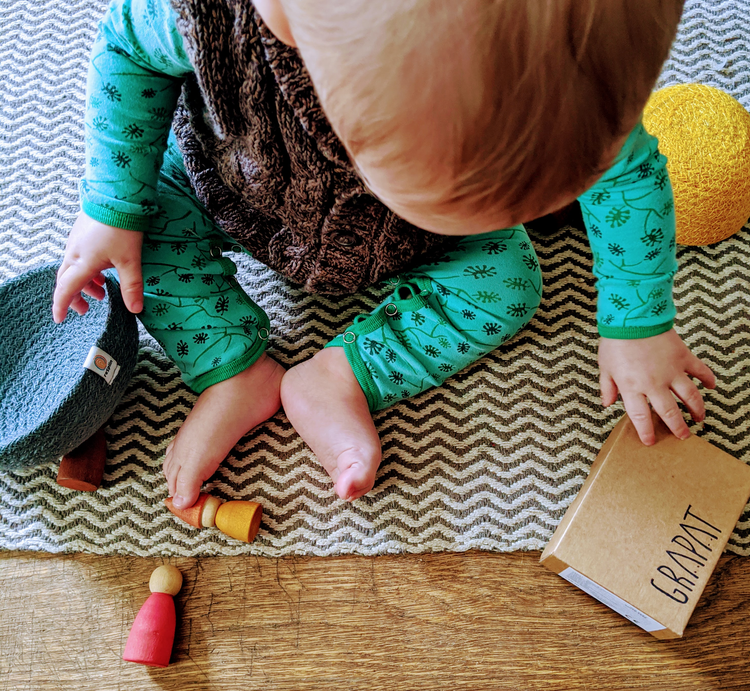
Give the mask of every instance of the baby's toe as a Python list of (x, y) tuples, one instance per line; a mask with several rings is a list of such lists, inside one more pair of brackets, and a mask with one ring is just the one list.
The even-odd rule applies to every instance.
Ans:
[(176, 480), (180, 467), (176, 460), (172, 450), (174, 442), (172, 442), (167, 448), (163, 464), (163, 472), (167, 482), (169, 496), (174, 496), (176, 492)]
[(174, 506), (177, 508), (189, 508), (197, 501), (203, 481), (203, 478), (188, 467), (182, 466), (179, 470), (175, 483)]
[(352, 454), (346, 458), (338, 457), (338, 475), (335, 485), (335, 490), (338, 496), (347, 501), (352, 501), (366, 494), (373, 488), (377, 469), (379, 463), (373, 461), (369, 462), (355, 454)]

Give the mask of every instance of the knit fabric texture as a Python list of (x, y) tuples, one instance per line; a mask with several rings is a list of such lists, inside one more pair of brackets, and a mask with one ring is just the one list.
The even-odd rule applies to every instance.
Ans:
[(345, 150), (328, 123), (297, 51), (275, 39), (246, 0), (172, 0), (187, 53), (196, 70), (186, 81), (173, 124), (195, 193), (222, 229), (251, 252), (254, 257), (311, 292), (330, 294), (351, 294), (386, 277), (425, 262), (450, 245), (451, 240), (416, 228), (399, 218), (365, 190), (348, 159)]
[[(47, 264), (0, 285), (0, 468), (8, 469), (39, 465), (57, 460), (94, 434), (111, 416), (129, 384), (136, 363), (139, 343), (135, 318), (124, 306), (117, 283), (109, 275), (106, 280), (107, 298), (100, 302), (92, 299), (86, 316), (71, 315), (61, 324), (54, 324), (51, 314), (52, 297), (58, 264)], [(92, 345), (112, 356), (122, 369), (110, 385), (100, 376), (83, 366)]]

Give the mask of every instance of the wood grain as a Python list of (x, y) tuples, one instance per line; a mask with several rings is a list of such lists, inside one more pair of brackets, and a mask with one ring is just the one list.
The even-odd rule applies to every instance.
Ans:
[[(417, 556), (259, 559), (252, 557), (177, 558), (168, 560), (114, 556), (71, 555), (61, 556), (0, 552), (0, 691), (137, 691), (155, 689), (187, 691), (252, 689), (301, 691), (425, 689), (517, 690), (653, 689), (750, 689), (750, 628), (746, 624), (750, 594), (750, 560), (724, 555), (682, 640), (662, 642), (656, 640), (538, 565), (539, 553), (445, 553)], [(166, 561), (181, 568), (184, 586), (177, 598), (178, 626), (172, 664), (166, 669), (149, 669), (120, 660), (131, 623), (149, 593), (148, 582), (153, 568)]]

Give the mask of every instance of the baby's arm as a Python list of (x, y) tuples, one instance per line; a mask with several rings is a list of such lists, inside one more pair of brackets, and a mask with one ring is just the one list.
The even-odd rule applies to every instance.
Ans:
[(692, 354), (673, 329), (675, 310), (672, 294), (673, 277), (676, 272), (674, 202), (664, 157), (658, 151), (657, 141), (639, 124), (631, 134), (610, 170), (589, 190), (579, 198), (594, 258), (594, 273), (597, 278), (600, 381), (603, 405), (611, 405), (621, 395), (626, 410), (644, 443), (655, 443), (649, 403), (677, 437), (687, 438), (689, 431), (673, 395), (677, 395), (685, 404), (695, 420), (702, 420), (705, 414), (702, 396), (690, 377), (696, 377), (709, 388), (715, 385), (714, 375), (704, 363)]
[(99, 299), (104, 297), (102, 269), (117, 268), (125, 304), (134, 313), (142, 309), (141, 249), (142, 232), (148, 229), (151, 216), (156, 213), (156, 183), (182, 80), (192, 69), (182, 47), (182, 39), (176, 29), (174, 16), (168, 2), (148, 0), (115, 0), (103, 18), (92, 52), (87, 85), (85, 126), (86, 138), (86, 174), (80, 186), (83, 211), (72, 229), (58, 277), (53, 303), (53, 316), (56, 322), (63, 321), (69, 306), (81, 315), (89, 308), (80, 291)]

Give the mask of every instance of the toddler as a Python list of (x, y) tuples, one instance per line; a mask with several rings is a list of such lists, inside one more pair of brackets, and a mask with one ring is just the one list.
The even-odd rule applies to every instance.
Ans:
[[(81, 315), (89, 308), (82, 294), (104, 298), (102, 270), (116, 268), (125, 302), (174, 361), (199, 399), (165, 454), (164, 471), (176, 506), (188, 506), (241, 436), (283, 407), (290, 421), (321, 461), (342, 499), (354, 500), (371, 490), (382, 453), (371, 413), (428, 389), (510, 339), (530, 321), (542, 295), (541, 273), (523, 224), (579, 200), (592, 249), (597, 280), (600, 382), (605, 407), (620, 397), (644, 444), (654, 443), (650, 405), (680, 439), (690, 435), (674, 396), (682, 400), (696, 421), (704, 418), (703, 400), (692, 377), (713, 388), (712, 371), (689, 351), (673, 329), (672, 281), (676, 270), (673, 201), (664, 158), (639, 118), (677, 28), (680, 0), (381, 0), (114, 0), (102, 23), (92, 52), (86, 102), (86, 173), (81, 185), (82, 211), (72, 228), (54, 294), (53, 317), (60, 323), (70, 307)], [(270, 320), (238, 285), (227, 250), (245, 251), (311, 292), (346, 294), (385, 279), (394, 290), (370, 315), (361, 315), (312, 358), (286, 371), (267, 354)]]

